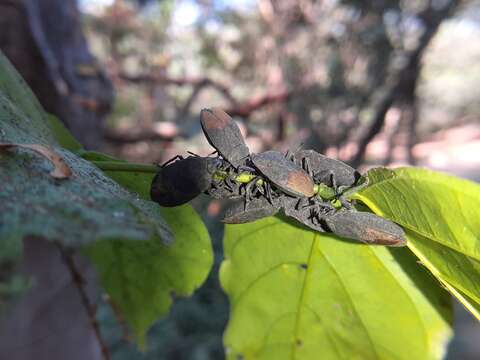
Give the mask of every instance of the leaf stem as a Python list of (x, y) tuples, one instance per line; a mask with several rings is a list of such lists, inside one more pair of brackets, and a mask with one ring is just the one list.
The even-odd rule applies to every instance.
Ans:
[(157, 173), (159, 169), (158, 166), (145, 164), (140, 164), (123, 162), (111, 161), (89, 161), (100, 169), (106, 171), (115, 171), (134, 172)]

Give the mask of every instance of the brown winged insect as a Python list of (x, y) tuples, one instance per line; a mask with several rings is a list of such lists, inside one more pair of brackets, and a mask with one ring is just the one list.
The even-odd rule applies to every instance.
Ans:
[(227, 210), (223, 222), (234, 224), (245, 223), (276, 214), (279, 210), (310, 228), (322, 232), (330, 232), (343, 237), (368, 243), (395, 246), (404, 246), (406, 241), (403, 229), (394, 223), (371, 213), (357, 211), (349, 199), (350, 194), (367, 185), (366, 179), (356, 170), (341, 161), (329, 158), (312, 150), (300, 150), (284, 155), (277, 151), (268, 151), (258, 154), (251, 154), (234, 120), (222, 110), (215, 108), (202, 110), (200, 120), (203, 131), (209, 143), (215, 148), (217, 155), (212, 157), (202, 157), (194, 155), (185, 158), (177, 156), (162, 166), (152, 182), (151, 195), (153, 200), (164, 206), (176, 206), (188, 202), (203, 192), (215, 198), (241, 199)]

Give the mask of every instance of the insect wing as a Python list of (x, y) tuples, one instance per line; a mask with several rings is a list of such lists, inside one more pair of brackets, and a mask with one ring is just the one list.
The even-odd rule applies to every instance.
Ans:
[(405, 234), (402, 228), (396, 224), (379, 216), (366, 212), (344, 211), (339, 211), (331, 216), (325, 217), (325, 221), (331, 231), (337, 235), (347, 238), (360, 241), (369, 244), (374, 244), (392, 246), (404, 246), (406, 242)]
[(301, 206), (297, 208), (298, 198), (294, 198), (284, 197), (283, 204), (283, 210), (285, 215), (294, 219), (308, 227), (316, 231), (325, 233), (326, 229), (321, 221), (316, 221), (312, 215), (312, 211), (309, 208)]
[(233, 165), (236, 168), (243, 164), (249, 155), (249, 150), (245, 143), (244, 139), (239, 128), (233, 119), (226, 113), (223, 110), (216, 108), (204, 109), (201, 112), (200, 120), (203, 131), (210, 145), (216, 149), (220, 155)]
[(256, 221), (262, 218), (272, 216), (278, 212), (280, 208), (280, 203), (274, 201), (273, 205), (269, 203), (267, 199), (263, 197), (252, 199), (249, 203), (247, 209), (244, 209), (244, 201), (240, 201), (235, 203), (234, 205), (227, 209), (225, 216), (222, 222), (230, 224), (238, 224)]
[(359, 172), (342, 161), (327, 157), (313, 150), (300, 150), (294, 153), (294, 159), (297, 164), (302, 164), (305, 160), (303, 159), (308, 159), (310, 169), (313, 173), (317, 182), (321, 182), (329, 186), (333, 185), (331, 180), (331, 173), (335, 178), (337, 186), (353, 186), (361, 176)]
[(310, 197), (314, 195), (314, 183), (312, 178), (299, 166), (285, 158), (282, 153), (275, 151), (268, 151), (250, 156), (254, 165), (264, 176), (284, 192), (290, 195), (300, 197)]

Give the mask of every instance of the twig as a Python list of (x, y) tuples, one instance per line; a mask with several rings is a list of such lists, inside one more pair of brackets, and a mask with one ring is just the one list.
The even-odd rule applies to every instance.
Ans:
[(112, 310), (113, 314), (120, 326), (122, 330), (122, 340), (128, 343), (132, 343), (133, 339), (133, 338), (126, 323), (124, 316), (121, 311), (108, 295), (104, 295), (103, 299), (105, 303), (109, 304)]
[(393, 104), (395, 98), (396, 92), (399, 86), (399, 83), (394, 84), (396, 85), (390, 87), (390, 89), (386, 90), (382, 97), (379, 101), (373, 116), (372, 117), (370, 126), (367, 130), (364, 135), (359, 141), (359, 146), (357, 151), (355, 155), (351, 161), (352, 167), (358, 167), (362, 162), (368, 145), (383, 126), (385, 121), (385, 116), (387, 112)]
[(225, 110), (231, 116), (238, 116), (248, 118), (251, 114), (253, 112), (267, 105), (275, 103), (280, 103), (288, 101), (294, 93), (300, 92), (300, 88), (296, 90), (287, 90), (274, 94), (269, 93), (257, 96), (237, 106)]
[(57, 243), (58, 248), (63, 260), (67, 267), (71, 275), (74, 284), (78, 290), (82, 304), (88, 314), (90, 323), (92, 327), (100, 347), (103, 359), (104, 360), (110, 360), (111, 357), (106, 343), (101, 334), (99, 325), (96, 319), (96, 310), (95, 305), (91, 303), (87, 293), (85, 289), (85, 280), (79, 272), (76, 267), (73, 258), (61, 244)]
[(403, 66), (397, 70), (395, 74), (391, 77), (390, 81), (387, 85), (372, 117), (371, 124), (363, 136), (359, 141), (359, 147), (357, 152), (351, 161), (352, 166), (358, 167), (363, 160), (367, 146), (384, 125), (386, 113), (396, 100), (404, 94), (404, 88), (412, 87), (412, 82), (416, 82), (418, 75), (419, 63), (421, 56), (433, 37), (442, 21), (450, 15), (460, 2), (459, 0), (453, 0), (441, 10), (434, 10), (433, 6), (429, 7), (417, 16), (423, 20), (426, 28), (419, 41), (417, 48), (406, 54), (406, 60)]
[(133, 83), (147, 83), (162, 84), (180, 86), (192, 86), (198, 89), (197, 92), (203, 88), (209, 86), (216, 90), (225, 97), (231, 106), (235, 106), (237, 103), (234, 97), (231, 95), (229, 87), (207, 77), (195, 78), (191, 78), (187, 77), (183, 78), (175, 78), (164, 75), (146, 74), (136, 76), (132, 76), (122, 73), (116, 74), (119, 79)]
[(288, 100), (292, 95), (300, 91), (304, 86), (294, 90), (286, 90), (276, 93), (268, 93), (257, 96), (244, 102), (240, 102), (235, 99), (231, 93), (228, 87), (207, 77), (199, 78), (173, 78), (168, 76), (158, 75), (146, 75), (132, 76), (121, 73), (117, 75), (120, 79), (134, 83), (155, 83), (182, 86), (188, 85), (194, 87), (191, 95), (184, 106), (184, 111), (189, 109), (191, 105), (203, 88), (209, 86), (215, 89), (225, 97), (229, 103), (229, 108), (225, 111), (232, 116), (238, 116), (247, 118), (255, 111), (265, 106), (273, 103), (284, 102)]

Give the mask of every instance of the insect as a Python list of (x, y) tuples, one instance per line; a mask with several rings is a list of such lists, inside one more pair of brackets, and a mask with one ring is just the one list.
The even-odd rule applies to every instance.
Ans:
[(329, 158), (312, 150), (301, 150), (285, 155), (277, 151), (269, 151), (251, 155), (238, 127), (230, 116), (221, 110), (216, 108), (202, 110), (200, 119), (203, 131), (209, 143), (215, 148), (219, 156), (211, 157), (190, 156), (186, 158), (179, 156), (164, 164), (152, 182), (151, 197), (162, 206), (176, 206), (189, 201), (203, 192), (217, 198), (242, 199), (227, 210), (223, 222), (234, 224), (249, 222), (275, 214), (281, 210), (288, 216), (317, 231), (334, 233), (340, 236), (368, 243), (396, 246), (405, 245), (404, 231), (397, 225), (373, 214), (355, 211), (347, 196), (367, 184), (358, 171), (340, 161)]
[[(311, 197), (315, 194), (319, 194), (321, 198), (329, 201), (338, 199), (342, 206), (351, 207), (345, 197), (339, 196), (341, 191), (355, 182), (360, 175), (356, 170), (337, 160), (328, 158), (311, 150), (299, 151), (292, 155), (285, 156), (278, 151), (268, 151), (258, 154), (250, 154), (238, 127), (230, 116), (219, 109), (204, 109), (201, 114), (201, 122), (203, 131), (209, 142), (235, 169), (247, 171), (242, 178), (246, 179), (250, 174), (250, 179), (245, 186), (245, 210), (247, 209), (249, 202), (252, 197), (252, 190), (265, 194), (271, 203), (272, 195), (271, 182), (278, 189), (290, 195), (295, 196), (302, 200), (296, 206), (304, 204), (306, 199)], [(230, 172), (235, 176), (229, 180), (239, 181), (239, 172)], [(209, 194), (215, 196), (221, 196), (217, 188)], [(311, 167), (317, 170), (314, 175), (310, 170)], [(225, 195), (225, 191), (221, 191), (221, 195)], [(320, 183), (315, 186), (314, 181)]]
[(403, 229), (394, 223), (371, 213), (346, 210), (346, 209), (338, 211), (324, 206), (321, 211), (312, 216), (312, 212), (304, 208), (297, 209), (295, 205), (297, 200), (292, 197), (283, 195), (274, 199), (272, 204), (262, 197), (252, 200), (248, 209), (243, 211), (243, 204), (238, 202), (227, 210), (223, 222), (231, 224), (239, 224), (254, 221), (264, 217), (273, 216), (282, 208), (286, 216), (291, 217), (315, 231), (331, 233), (346, 238), (363, 242), (369, 244), (374, 244), (392, 246), (402, 246), (406, 244), (405, 235)]
[[(300, 166), (289, 160), (282, 154), (276, 151), (268, 151), (258, 154), (251, 154), (241, 134), (240, 130), (231, 117), (220, 109), (215, 108), (211, 110), (205, 109), (201, 111), (201, 122), (203, 131), (209, 142), (224, 159), (231, 163), (233, 167), (239, 171), (245, 171), (243, 178), (248, 180), (245, 186), (245, 211), (252, 196), (252, 191), (261, 192), (272, 204), (272, 191), (270, 183), (274, 184), (276, 188), (290, 195), (300, 197), (311, 197), (314, 193), (314, 185), (313, 180)], [(229, 180), (241, 181), (239, 172), (230, 172), (236, 176)]]
[(321, 197), (326, 200), (332, 200), (340, 202), (341, 206), (351, 209), (352, 207), (345, 196), (359, 190), (367, 185), (368, 183), (357, 170), (351, 167), (342, 161), (329, 158), (313, 150), (299, 150), (292, 154), (286, 155), (294, 162), (301, 165), (304, 170), (308, 172), (313, 179), (316, 186), (315, 191)]
[(312, 177), (301, 168), (293, 162), (289, 161), (282, 153), (275, 151), (266, 151), (266, 152), (251, 155), (251, 160), (256, 169), (262, 174), (278, 188), (287, 194), (298, 197), (310, 197), (314, 195), (314, 183)]
[(222, 221), (222, 222), (230, 224), (238, 224), (250, 222), (266, 217), (275, 215), (282, 207), (282, 198), (277, 198), (271, 202), (264, 197), (258, 197), (250, 201), (249, 207), (245, 210), (243, 202), (238, 202), (229, 208), (228, 208)]
[(211, 109), (202, 109), (200, 119), (202, 129), (209, 143), (221, 156), (225, 161), (231, 164), (231, 168), (224, 174), (224, 186), (220, 183), (212, 184), (212, 188), (206, 192), (213, 197), (227, 197), (234, 198), (239, 196), (243, 196), (245, 200), (244, 205), (244, 210), (246, 210), (251, 199), (255, 198), (259, 194), (264, 195), (271, 203), (272, 195), (272, 190), (269, 181), (265, 181), (256, 170), (253, 166), (251, 155), (239, 128), (231, 117), (223, 111), (217, 108)]
[(219, 154), (236, 168), (244, 164), (250, 153), (239, 128), (230, 116), (222, 110), (217, 108), (213, 108), (211, 109), (204, 109), (201, 111), (200, 120), (203, 131), (210, 145), (217, 150)]
[(178, 155), (164, 164), (163, 164), (153, 179), (150, 191), (151, 198), (160, 205), (166, 207), (178, 206), (188, 202), (207, 190), (211, 185), (213, 173), (222, 167), (222, 163), (219, 159), (215, 158), (195, 156), (190, 156), (186, 158)]

